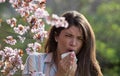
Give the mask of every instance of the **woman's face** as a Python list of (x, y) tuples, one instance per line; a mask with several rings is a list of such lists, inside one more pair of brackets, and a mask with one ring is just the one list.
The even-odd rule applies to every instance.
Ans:
[(75, 51), (76, 55), (78, 53), (82, 46), (83, 42), (83, 37), (82, 30), (77, 27), (73, 26), (70, 27), (70, 28), (62, 30), (59, 36), (56, 36), (55, 38), (58, 43), (57, 50), (58, 54), (60, 55), (67, 52), (74, 51)]

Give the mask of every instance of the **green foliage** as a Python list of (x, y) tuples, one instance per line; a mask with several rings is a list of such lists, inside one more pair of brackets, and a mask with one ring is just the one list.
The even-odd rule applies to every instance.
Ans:
[(120, 24), (120, 20), (118, 18), (120, 15), (119, 11), (120, 13), (120, 7), (119, 3), (118, 3), (111, 1), (112, 2), (103, 3), (100, 5), (97, 11), (97, 13), (99, 16), (100, 17), (101, 16), (103, 21), (104, 19), (108, 24), (106, 25), (111, 25), (109, 24), (114, 23)]
[(120, 68), (117, 66), (116, 66), (111, 69), (108, 68), (104, 69), (104, 76), (119, 76), (120, 74), (119, 70)]
[(120, 32), (120, 18), (119, 20), (120, 14), (120, 6), (118, 2), (116, 1), (107, 1), (102, 3), (97, 7), (96, 13), (92, 14), (91, 13), (92, 17), (93, 18), (89, 17), (96, 36), (97, 42), (96, 41), (97, 47), (97, 51), (99, 56), (98, 58), (102, 66), (102, 71), (103, 69), (104, 76), (119, 76), (120, 74), (120, 47), (119, 48), (120, 42), (120, 34), (119, 36)]
[(106, 43), (99, 41), (97, 41), (97, 49), (102, 56), (105, 60), (103, 61), (107, 61), (109, 63), (118, 63), (119, 61), (119, 59), (117, 55), (117, 51), (112, 48), (107, 46)]

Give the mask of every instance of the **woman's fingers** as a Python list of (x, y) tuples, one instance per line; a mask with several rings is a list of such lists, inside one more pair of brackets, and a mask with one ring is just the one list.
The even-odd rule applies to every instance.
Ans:
[(66, 71), (70, 70), (70, 69), (74, 62), (74, 56), (71, 54), (70, 54), (61, 60), (61, 64), (64, 70)]
[(61, 71), (62, 75), (62, 76), (70, 74), (72, 74), (69, 76), (73, 75), (74, 76), (74, 75), (76, 68), (75, 66), (77, 65), (75, 59), (75, 55), (71, 54), (68, 55), (62, 59), (60, 61), (58, 65), (58, 69), (60, 73)]

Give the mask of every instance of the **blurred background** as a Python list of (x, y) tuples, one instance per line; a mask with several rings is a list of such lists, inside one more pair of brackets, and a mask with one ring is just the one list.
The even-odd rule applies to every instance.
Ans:
[[(52, 14), (56, 14), (60, 16), (63, 12), (70, 10), (76, 10), (80, 12), (85, 15), (88, 20), (90, 23), (95, 33), (96, 37), (96, 44), (97, 54), (97, 58), (101, 66), (102, 71), (104, 75), (105, 76), (120, 76), (120, 0), (47, 0), (46, 7), (49, 13)], [(16, 17), (19, 21), (20, 22), (24, 23), (21, 19), (19, 15), (11, 6), (8, 2), (4, 3), (0, 3), (0, 50), (6, 46), (10, 46), (4, 43), (4, 38), (9, 35), (15, 36), (16, 35), (10, 27), (5, 22), (6, 19), (9, 18)], [(28, 43), (34, 41), (29, 35), (26, 35), (28, 38), (25, 42), (24, 44), (18, 43), (14, 46), (12, 47), (15, 47), (20, 48), (24, 50), (26, 48), (27, 44)], [(13, 76), (21, 76), (21, 71), (20, 71)], [(24, 63), (27, 56), (28, 55), (24, 54), (23, 59)], [(43, 51), (42, 49), (41, 53)], [(2, 18), (2, 23), (1, 21)], [(47, 28), (49, 28), (48, 26)]]

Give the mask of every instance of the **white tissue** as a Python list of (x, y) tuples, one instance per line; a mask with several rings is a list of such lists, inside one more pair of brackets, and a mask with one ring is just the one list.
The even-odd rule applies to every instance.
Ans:
[[(61, 56), (62, 59), (67, 56), (71, 53), (75, 53), (74, 54), (76, 53), (73, 51), (71, 52), (63, 53)], [(74, 56), (75, 60), (76, 63), (77, 61), (76, 55), (75, 54), (75, 58)]]

